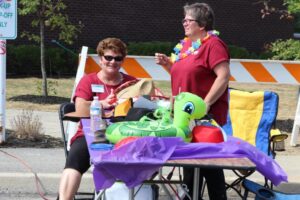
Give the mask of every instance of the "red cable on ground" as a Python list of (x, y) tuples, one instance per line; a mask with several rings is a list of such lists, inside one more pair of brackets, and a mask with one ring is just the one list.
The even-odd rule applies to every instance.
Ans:
[(44, 192), (45, 190), (41, 181), (37, 175), (37, 173), (33, 171), (31, 167), (24, 161), (16, 156), (15, 156), (4, 151), (0, 149), (0, 150), (2, 153), (7, 155), (17, 160), (22, 164), (28, 169), (29, 169), (30, 172), (34, 174), (35, 179), (35, 183), (37, 191), (40, 197), (41, 197), (45, 200), (50, 200), (45, 197), (45, 192)]

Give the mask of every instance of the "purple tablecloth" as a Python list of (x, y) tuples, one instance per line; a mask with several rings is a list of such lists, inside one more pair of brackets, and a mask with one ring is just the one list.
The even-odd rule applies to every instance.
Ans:
[[(95, 187), (98, 190), (110, 187), (116, 180), (121, 180), (130, 188), (139, 184), (143, 181), (151, 177), (152, 174), (168, 160), (199, 158), (219, 158), (232, 157), (230, 158), (246, 157), (256, 164), (256, 170), (276, 185), (284, 181), (287, 182), (287, 175), (279, 165), (274, 160), (258, 150), (249, 143), (233, 137), (228, 137), (228, 141), (216, 144), (212, 143), (184, 143), (181, 138), (170, 138), (148, 137), (144, 137), (127, 144), (117, 149), (110, 151), (93, 151), (89, 149), (91, 160), (95, 167), (93, 172), (94, 176)], [(90, 144), (92, 138), (87, 134), (89, 131), (89, 121), (85, 119), (82, 121), (88, 144)]]

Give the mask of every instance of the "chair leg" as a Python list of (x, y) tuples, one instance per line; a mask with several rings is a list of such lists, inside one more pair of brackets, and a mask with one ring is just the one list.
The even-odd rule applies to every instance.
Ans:
[(242, 199), (245, 200), (247, 200), (248, 194), (248, 190), (245, 188), (244, 194)]
[(203, 181), (203, 185), (201, 191), (201, 198), (203, 199), (204, 194), (206, 186), (206, 181), (205, 178)]
[(106, 194), (105, 190), (106, 192), (105, 188), (104, 190), (98, 192), (97, 194), (96, 190), (94, 194), (94, 199), (92, 200), (106, 200)]

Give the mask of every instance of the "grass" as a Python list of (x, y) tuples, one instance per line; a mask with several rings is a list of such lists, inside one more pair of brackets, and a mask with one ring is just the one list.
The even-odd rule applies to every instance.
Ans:
[(40, 89), (41, 79), (35, 78), (8, 78), (6, 81), (6, 109), (27, 109), (49, 111), (57, 111), (59, 104), (69, 101), (71, 97), (74, 83), (76, 78), (69, 78), (55, 79), (49, 78), (48, 81), (53, 82), (57, 82), (57, 86), (53, 86), (56, 92), (56, 94), (49, 92), (49, 97), (46, 101), (41, 95)]
[[(75, 82), (75, 78), (64, 78), (58, 79), (48, 78), (48, 82), (56, 82), (55, 86), (51, 86), (51, 90), (48, 91), (49, 95), (48, 99), (46, 100), (41, 96), (41, 92), (39, 88), (41, 87), (41, 79), (37, 78), (8, 78), (6, 81), (6, 109), (27, 109), (47, 111), (57, 111), (59, 106), (61, 103), (70, 101), (72, 95), (73, 87)], [(169, 82), (165, 81), (157, 82), (157, 85), (162, 91), (165, 95), (171, 95), (170, 89)], [(53, 94), (52, 90), (56, 90), (56, 94)]]

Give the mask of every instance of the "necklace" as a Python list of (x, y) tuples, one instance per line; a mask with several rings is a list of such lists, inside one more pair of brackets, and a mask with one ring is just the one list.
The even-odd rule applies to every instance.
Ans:
[[(120, 82), (121, 84), (123, 80), (123, 76), (120, 72), (119, 74), (119, 77), (116, 79), (112, 81), (108, 81), (108, 80), (104, 78), (103, 74), (100, 72), (100, 79), (104, 85), (105, 89), (105, 90), (109, 95), (110, 93), (108, 90), (107, 85), (112, 86), (116, 86), (120, 84)], [(110, 83), (111, 82), (113, 83)]]
[(200, 48), (203, 43), (204, 43), (213, 36), (216, 37), (219, 35), (219, 32), (215, 30), (211, 30), (213, 31), (208, 31), (207, 34), (204, 39), (197, 39), (194, 43), (193, 41), (191, 47), (189, 47), (186, 51), (181, 53), (181, 51), (185, 43), (190, 40), (188, 37), (186, 37), (177, 44), (174, 48), (175, 53), (172, 53), (170, 58), (173, 63), (174, 63), (182, 59), (183, 59), (192, 54), (198, 49)]

